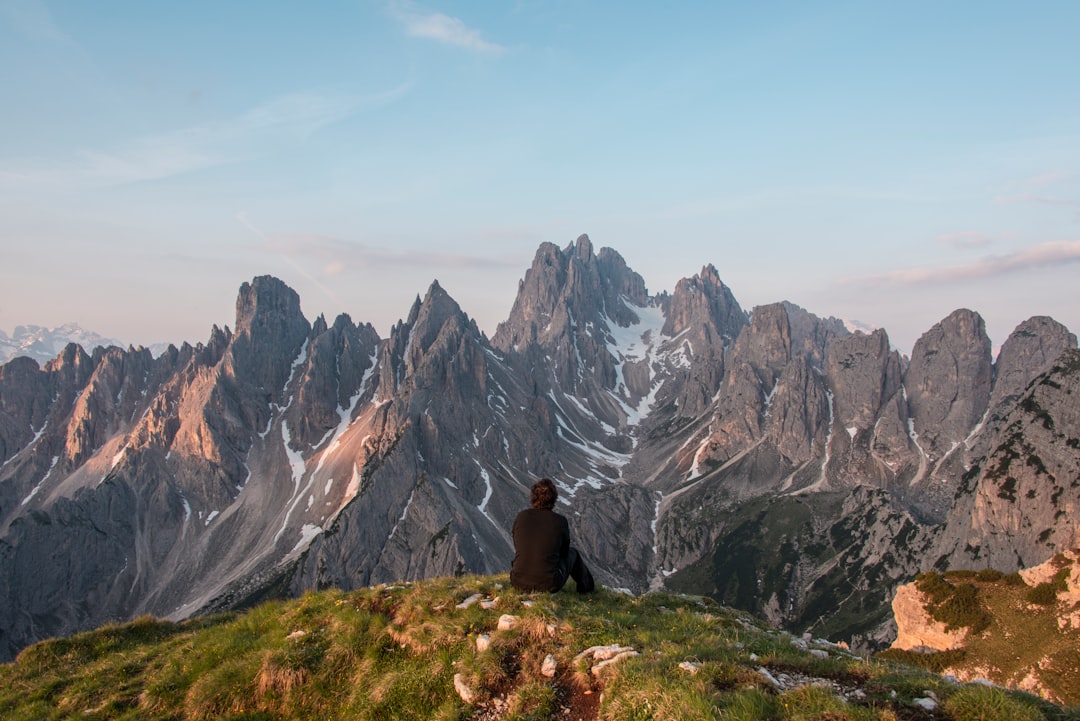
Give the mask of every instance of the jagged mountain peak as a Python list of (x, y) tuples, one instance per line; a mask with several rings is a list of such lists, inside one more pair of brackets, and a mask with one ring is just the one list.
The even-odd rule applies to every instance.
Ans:
[(303, 315), (298, 294), (282, 281), (272, 276), (259, 276), (241, 286), (236, 303), (236, 329), (228, 348), (229, 363), (237, 377), (247, 379), (256, 386), (279, 396), (284, 393), (284, 386), (292, 374), (292, 367), (311, 335), (311, 326)]
[(460, 327), (470, 326), (470, 321), (460, 306), (444, 288), (435, 280), (431, 285), (418, 309), (417, 315), (413, 323), (412, 332), (414, 342), (419, 343), (422, 349), (428, 348), (447, 323), (453, 322)]
[(312, 325), (311, 332), (311, 337), (313, 338), (317, 337), (326, 331), (328, 327), (328, 325), (324, 314), (320, 313)]
[[(731, 291), (721, 280), (715, 267), (711, 264), (703, 267), (700, 273), (690, 278), (683, 278), (676, 285), (675, 290), (668, 300), (665, 324), (663, 330), (665, 335), (676, 336), (693, 326), (699, 327), (706, 336), (697, 344), (703, 347), (714, 343), (714, 338), (727, 338), (733, 341), (748, 321), (748, 316), (739, 305)], [(727, 341), (720, 340), (722, 345)]]
[(465, 334), (478, 342), (482, 336), (475, 323), (445, 289), (435, 280), (431, 285), (423, 298), (418, 295), (412, 305), (406, 321), (397, 323), (392, 329), (389, 337), (381, 352), (380, 366), (389, 371), (380, 375), (380, 381), (385, 387), (380, 389), (380, 397), (397, 392), (406, 378), (415, 377), (419, 370), (430, 362), (432, 354), (439, 356), (456, 351), (453, 347)]
[(71, 368), (77, 369), (81, 367), (87, 367), (92, 363), (92, 359), (85, 351), (82, 346), (72, 342), (67, 344), (55, 358), (46, 364), (46, 369), (52, 371), (58, 371), (62, 372), (66, 369)]
[(581, 234), (574, 243), (567, 246), (567, 252), (572, 252), (579, 260), (587, 261), (593, 257), (593, 248), (591, 240), (587, 234)]
[(914, 345), (905, 380), (909, 406), (921, 447), (931, 462), (939, 464), (943, 457), (966, 438), (982, 417), (989, 403), (992, 380), (992, 362), (991, 345), (982, 317), (974, 311), (962, 308), (951, 313), (921, 336)]
[(1077, 348), (1077, 337), (1064, 326), (1053, 319), (1045, 316), (1035, 316), (1020, 323), (1013, 331), (1002, 346), (994, 366), (994, 385), (990, 406), (992, 413), (1009, 399), (1017, 397), (1032, 378), (1045, 370), (1067, 350)]
[(644, 307), (650, 302), (642, 277), (629, 268), (620, 254), (610, 248), (601, 248), (599, 255), (594, 254), (592, 244), (587, 235), (583, 235), (563, 250), (547, 242), (539, 247), (532, 264), (519, 284), (518, 292), (509, 318), (498, 326), (491, 343), (505, 353), (535, 343), (549, 351), (569, 337), (594, 332), (587, 329), (605, 327), (610, 321), (624, 328), (639, 322), (639, 318), (631, 306)]
[(266, 329), (268, 325), (282, 321), (288, 322), (303, 317), (300, 307), (300, 298), (292, 288), (276, 277), (266, 275), (255, 277), (250, 283), (246, 282), (241, 285), (236, 304), (236, 319), (235, 326), (237, 335), (252, 335)]

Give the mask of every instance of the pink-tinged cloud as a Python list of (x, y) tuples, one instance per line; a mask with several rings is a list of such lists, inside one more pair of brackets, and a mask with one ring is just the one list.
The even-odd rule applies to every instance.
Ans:
[(1024, 180), (1021, 184), (1030, 187), (1044, 187), (1072, 177), (1071, 174), (1063, 172), (1047, 172)]
[(1080, 262), (1080, 241), (1060, 241), (1044, 243), (1006, 255), (990, 256), (973, 263), (942, 268), (919, 268), (894, 271), (882, 274), (845, 279), (841, 284), (879, 285), (886, 284), (903, 286), (944, 284), (959, 281), (989, 278), (1039, 268)]

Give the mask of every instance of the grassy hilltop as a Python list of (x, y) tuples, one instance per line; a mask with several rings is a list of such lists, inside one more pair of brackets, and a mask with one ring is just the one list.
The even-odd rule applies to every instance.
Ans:
[(293, 601), (268, 603), (244, 613), (219, 615), (175, 624), (147, 618), (29, 647), (11, 664), (0, 666), (0, 717), (9, 721), (37, 719), (446, 719), (537, 719), (691, 719), (825, 721), (897, 720), (1008, 721), (1080, 719), (1080, 715), (1031, 697), (981, 685), (962, 685), (911, 667), (858, 657), (828, 642), (792, 638), (746, 615), (701, 598), (658, 593), (635, 597), (605, 590), (584, 598), (574, 593), (522, 594), (512, 589), (504, 576), (451, 578), (343, 592), (312, 593)]

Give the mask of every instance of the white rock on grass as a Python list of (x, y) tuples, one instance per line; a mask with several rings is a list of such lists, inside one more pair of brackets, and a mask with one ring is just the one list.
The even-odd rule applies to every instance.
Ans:
[(614, 644), (607, 646), (593, 646), (576, 655), (574, 659), (574, 663), (589, 657), (599, 662), (592, 667), (591, 671), (593, 675), (598, 675), (601, 670), (628, 657), (639, 656), (638, 652), (631, 647)]
[(456, 609), (466, 609), (473, 605), (484, 597), (482, 594), (477, 593), (470, 596), (465, 599), (461, 602), (456, 605)]
[(476, 648), (478, 652), (482, 653), (488, 650), (491, 646), (491, 639), (489, 634), (480, 634), (476, 640)]
[(586, 649), (575, 656), (574, 661), (578, 661), (584, 658), (589, 657), (599, 661), (611, 659), (618, 655), (627, 651), (633, 651), (632, 647), (626, 647), (616, 644), (612, 644), (607, 646), (593, 646)]
[(557, 669), (557, 661), (553, 656), (549, 654), (545, 658), (542, 664), (541, 669), (542, 675), (548, 678), (552, 678), (556, 675)]
[(914, 700), (913, 704), (927, 711), (932, 712), (938, 708), (938, 703), (930, 698), (919, 698)]
[(508, 614), (503, 614), (499, 619), (497, 628), (501, 631), (507, 631), (512, 630), (517, 627), (519, 621), (518, 617)]
[(609, 659), (604, 660), (592, 667), (591, 672), (595, 677), (606, 667), (617, 663), (626, 658), (638, 656), (639, 654), (636, 650), (630, 649), (618, 654)]
[(471, 704), (475, 697), (474, 693), (465, 682), (463, 675), (460, 673), (454, 674), (453, 681), (455, 690), (461, 699), (467, 704)]
[(782, 686), (778, 679), (767, 669), (763, 666), (760, 666), (755, 669), (760, 675), (764, 677), (767, 682), (777, 690), (783, 690)]

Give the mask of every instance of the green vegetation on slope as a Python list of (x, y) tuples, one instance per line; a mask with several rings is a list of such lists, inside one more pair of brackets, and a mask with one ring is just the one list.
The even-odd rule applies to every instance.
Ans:
[(1052, 580), (1029, 588), (1018, 574), (1005, 575), (994, 571), (950, 571), (944, 574), (929, 573), (918, 576), (917, 587), (928, 597), (927, 608), (934, 618), (954, 628), (968, 627), (969, 632), (961, 649), (936, 653), (922, 654), (892, 649), (881, 653), (880, 657), (921, 666), (937, 672), (954, 673), (963, 677), (981, 677), (1003, 686), (1039, 689), (1040, 694), (1072, 704), (1080, 704), (1080, 632), (1067, 617), (1080, 611), (1080, 604), (1068, 608), (1057, 592), (1065, 590), (1065, 577), (1073, 561), (1062, 555), (1053, 561), (1061, 568)]
[[(594, 595), (517, 593), (504, 576), (437, 579), (421, 583), (309, 594), (295, 601), (267, 603), (242, 614), (228, 614), (176, 624), (147, 618), (29, 647), (11, 664), (0, 666), (0, 717), (7, 719), (248, 719), (508, 719), (671, 719), (885, 721), (928, 719), (1067, 719), (1080, 717), (1026, 695), (950, 683), (936, 675), (883, 661), (862, 659), (825, 642), (806, 643), (706, 599), (668, 594), (634, 597), (604, 590)], [(615, 645), (635, 651), (600, 670), (579, 654), (590, 647)], [(517, 617), (513, 629), (497, 630), (504, 614)], [(551, 678), (540, 672), (549, 655), (556, 663)], [(915, 703), (939, 703), (933, 715)], [(476, 642), (483, 636), (491, 645), (482, 651)]]
[[(917, 575), (916, 586), (928, 599), (927, 609), (935, 620), (946, 624), (946, 628), (951, 631), (967, 628), (971, 635), (977, 634), (988, 628), (991, 622), (991, 617), (973, 581), (981, 577), (974, 572), (956, 571), (948, 574), (948, 578), (939, 573), (932, 571)], [(984, 573), (982, 577), (992, 579), (991, 584), (1004, 578)]]

